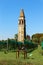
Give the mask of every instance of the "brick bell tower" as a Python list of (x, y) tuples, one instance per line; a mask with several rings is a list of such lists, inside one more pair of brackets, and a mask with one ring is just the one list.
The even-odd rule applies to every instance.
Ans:
[(24, 42), (24, 39), (26, 39), (26, 28), (25, 17), (24, 11), (23, 8), (20, 12), (20, 14), (18, 22), (18, 41), (23, 42)]

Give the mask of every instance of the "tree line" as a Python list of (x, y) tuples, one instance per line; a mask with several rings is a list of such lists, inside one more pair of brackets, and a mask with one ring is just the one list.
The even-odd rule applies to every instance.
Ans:
[[(18, 39), (18, 35), (16, 33), (14, 39), (7, 38), (9, 39), (5, 40), (0, 40), (0, 50), (5, 50), (3, 49), (10, 50), (14, 50), (19, 48), (20, 46), (22, 49), (23, 43), (22, 42), (18, 42), (17, 39)], [(29, 49), (33, 49), (36, 48), (40, 43), (41, 45), (41, 41), (43, 41), (43, 34), (34, 34), (30, 37), (31, 36), (27, 35), (25, 41), (24, 39), (24, 44), (25, 48)]]

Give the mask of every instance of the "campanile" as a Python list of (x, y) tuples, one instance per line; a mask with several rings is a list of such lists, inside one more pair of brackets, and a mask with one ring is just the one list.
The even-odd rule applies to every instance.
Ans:
[(24, 39), (26, 39), (26, 25), (25, 16), (23, 8), (20, 12), (20, 14), (18, 22), (18, 41), (23, 42), (24, 42)]

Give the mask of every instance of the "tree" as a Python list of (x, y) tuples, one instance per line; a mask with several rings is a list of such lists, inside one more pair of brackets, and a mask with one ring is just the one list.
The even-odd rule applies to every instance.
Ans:
[(43, 36), (41, 37), (40, 38), (40, 42), (43, 41)]
[(34, 38), (33, 37), (32, 42), (38, 44), (38, 38)]
[(26, 38), (29, 42), (30, 39), (30, 36), (28, 35), (27, 34)]
[(17, 42), (18, 39), (18, 34), (14, 34), (16, 35), (14, 37)]
[(7, 49), (8, 51), (8, 46), (10, 39), (8, 37), (7, 44)]
[(32, 37), (32, 41), (35, 37), (36, 40), (36, 37), (38, 41), (37, 42), (39, 45), (40, 43), (40, 38), (43, 37), (43, 34), (41, 33), (39, 34), (38, 32), (37, 34), (33, 34)]

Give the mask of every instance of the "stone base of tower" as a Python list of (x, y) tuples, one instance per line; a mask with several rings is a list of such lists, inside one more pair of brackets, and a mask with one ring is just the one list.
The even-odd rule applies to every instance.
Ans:
[(18, 38), (18, 42), (24, 42), (23, 37), (22, 39)]

